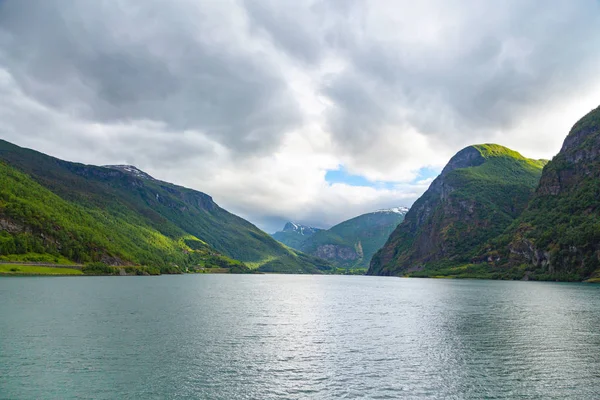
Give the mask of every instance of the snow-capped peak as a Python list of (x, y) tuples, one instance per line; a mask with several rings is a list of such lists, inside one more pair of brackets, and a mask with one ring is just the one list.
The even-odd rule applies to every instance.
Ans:
[(381, 213), (389, 213), (406, 214), (409, 210), (409, 208), (402, 206), (398, 207), (395, 207), (387, 209), (381, 209), (374, 212)]
[(153, 180), (155, 179), (148, 174), (143, 171), (132, 165), (105, 165), (104, 167), (122, 171), (130, 174), (138, 178)]
[(289, 222), (285, 224), (283, 231), (286, 232), (296, 232), (302, 235), (311, 235), (313, 234), (320, 229), (312, 227), (294, 223), (295, 222)]

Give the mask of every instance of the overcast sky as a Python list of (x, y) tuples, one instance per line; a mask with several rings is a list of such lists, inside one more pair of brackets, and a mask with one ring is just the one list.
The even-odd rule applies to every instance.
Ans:
[(0, 0), (0, 138), (68, 160), (94, 164), (131, 163), (156, 177), (208, 193), (223, 207), (244, 217), (270, 233), (281, 228), (287, 219), (324, 228), (364, 212), (395, 206), (410, 206), (453, 154), (470, 143), (497, 142), (535, 158), (552, 158), (575, 121), (600, 103), (600, 0), (493, 1), (467, 0), (305, 0), (217, 0)]

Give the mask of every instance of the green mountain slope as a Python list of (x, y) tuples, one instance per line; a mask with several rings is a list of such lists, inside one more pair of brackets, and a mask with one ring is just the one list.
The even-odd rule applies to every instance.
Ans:
[(485, 254), (485, 260), (490, 261), (490, 266), (500, 270), (512, 270), (527, 277), (537, 279), (580, 280), (600, 277), (600, 106), (586, 115), (573, 126), (560, 151), (545, 168), (535, 195), (528, 207), (513, 225), (508, 232), (490, 245), (491, 250)]
[(291, 248), (299, 250), (302, 243), (314, 234), (322, 230), (323, 229), (316, 228), (294, 223), (289, 221), (284, 227), (284, 229), (275, 233), (271, 235), (274, 239), (282, 243)]
[(19, 254), (26, 252), (45, 253), (65, 257), (76, 262), (103, 261), (113, 264), (180, 265), (194, 264), (201, 254), (219, 254), (242, 261), (251, 267), (270, 272), (318, 272), (322, 262), (283, 246), (253, 225), (221, 208), (206, 194), (157, 180), (132, 167), (99, 167), (67, 162), (30, 150), (24, 149), (0, 140), (0, 160), (2, 164), (2, 185), (0, 189), (0, 255)]
[(429, 277), (437, 268), (469, 262), (483, 244), (502, 233), (524, 210), (538, 183), (545, 161), (529, 159), (510, 149), (494, 144), (485, 144), (467, 147), (455, 155), (425, 193), (415, 203), (407, 214), (405, 219), (391, 235), (385, 245), (372, 259), (368, 273), (374, 275), (401, 275), (418, 272)]
[(383, 210), (358, 216), (343, 222), (327, 230), (318, 231), (303, 241), (298, 248), (304, 252), (331, 262), (338, 268), (349, 269), (366, 269), (373, 254), (382, 247), (388, 237), (403, 219), (408, 210), (403, 208), (388, 210)]

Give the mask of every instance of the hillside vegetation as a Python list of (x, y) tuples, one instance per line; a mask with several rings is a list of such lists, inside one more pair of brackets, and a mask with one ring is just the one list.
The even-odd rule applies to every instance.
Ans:
[(31, 253), (64, 258), (78, 263), (99, 262), (116, 265), (140, 264), (158, 267), (164, 272), (175, 271), (208, 263), (225, 264), (238, 260), (251, 267), (272, 272), (317, 273), (328, 268), (322, 262), (284, 247), (253, 225), (221, 208), (206, 194), (157, 180), (133, 168), (129, 171), (114, 167), (99, 167), (67, 162), (30, 150), (20, 148), (4, 141), (0, 141), (0, 255), (4, 259), (20, 259), (22, 255)]
[(489, 246), (489, 251), (484, 255), (493, 262), (489, 265), (497, 270), (518, 269), (529, 278), (538, 276), (548, 279), (570, 280), (597, 279), (600, 275), (600, 107), (589, 113), (576, 123), (565, 140), (561, 150), (545, 168), (535, 195), (518, 220), (510, 227), (506, 233), (495, 240)]

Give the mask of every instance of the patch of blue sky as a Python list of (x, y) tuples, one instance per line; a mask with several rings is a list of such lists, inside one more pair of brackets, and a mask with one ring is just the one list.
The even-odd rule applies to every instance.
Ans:
[[(393, 189), (398, 186), (398, 182), (388, 181), (372, 181), (363, 176), (350, 174), (342, 165), (337, 170), (329, 170), (326, 172), (325, 179), (329, 184), (345, 184), (350, 186), (371, 187), (379, 189)], [(440, 168), (434, 168), (426, 167), (419, 170), (415, 179), (408, 183), (413, 184), (429, 179), (435, 178), (440, 172)]]
[(439, 175), (441, 171), (441, 168), (424, 167), (424, 168), (419, 169), (417, 176), (413, 181), (412, 183), (417, 183), (424, 180), (433, 179)]

